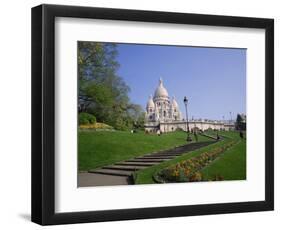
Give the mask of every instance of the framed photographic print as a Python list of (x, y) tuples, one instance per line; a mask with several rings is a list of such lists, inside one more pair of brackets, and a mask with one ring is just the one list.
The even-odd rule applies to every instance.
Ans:
[(274, 205), (274, 19), (238, 17), (86, 7), (47, 5), (40, 5), (32, 9), (32, 221), (42, 225), (169, 217), (273, 210)]

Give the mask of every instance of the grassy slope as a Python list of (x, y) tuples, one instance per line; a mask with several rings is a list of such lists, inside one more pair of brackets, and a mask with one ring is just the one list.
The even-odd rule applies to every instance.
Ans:
[[(224, 180), (245, 180), (246, 178), (246, 141), (244, 140), (240, 141), (237, 132), (235, 136), (233, 133), (229, 135), (234, 139), (238, 139), (239, 141), (240, 142), (225, 152), (221, 157), (205, 168), (201, 171), (203, 175), (203, 178), (207, 180), (210, 179), (214, 178), (214, 176), (219, 174), (223, 176)], [(229, 134), (224, 134), (227, 135)]]
[[(246, 179), (246, 141), (242, 141), (230, 149), (222, 156), (212, 164), (208, 166), (208, 170), (206, 167), (206, 171), (202, 170), (203, 174), (206, 178), (211, 178), (213, 174), (217, 173), (219, 170), (219, 174), (224, 176), (225, 180), (231, 180)], [(170, 161), (162, 163), (158, 165), (141, 170), (136, 173), (136, 184), (151, 184), (155, 183), (152, 177), (156, 172), (166, 167), (174, 164), (183, 160), (185, 160), (195, 156), (199, 155), (204, 152), (212, 149), (216, 147), (221, 146), (233, 139), (239, 139), (239, 134), (232, 132), (221, 132), (221, 134), (230, 137), (221, 141), (195, 151), (185, 154)], [(213, 133), (209, 133), (210, 135)]]
[[(114, 131), (116, 132), (100, 131), (84, 131), (80, 130), (79, 132), (78, 149), (79, 170), (87, 170), (96, 168), (111, 164), (120, 161), (125, 160), (148, 153), (164, 149), (168, 149), (178, 145), (186, 144), (186, 133), (182, 132), (175, 132), (162, 135), (161, 136), (144, 134), (143, 132), (132, 134), (130, 132)], [(200, 140), (205, 141), (207, 138), (200, 137)]]

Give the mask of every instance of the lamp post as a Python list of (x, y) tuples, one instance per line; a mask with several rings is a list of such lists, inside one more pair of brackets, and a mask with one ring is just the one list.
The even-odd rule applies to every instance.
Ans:
[(188, 99), (185, 97), (187, 96), (185, 96), (183, 101), (185, 105), (186, 115), (186, 125), (187, 135), (187, 139), (185, 140), (189, 141), (193, 141), (192, 140), (189, 134), (189, 129), (188, 118), (188, 114), (187, 109)]

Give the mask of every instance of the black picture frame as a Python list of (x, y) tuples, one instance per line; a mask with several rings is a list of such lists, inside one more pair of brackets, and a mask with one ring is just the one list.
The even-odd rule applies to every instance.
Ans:
[[(274, 204), (274, 23), (273, 19), (239, 17), (178, 13), (145, 11), (118, 9), (85, 7), (54, 5), (42, 5), (32, 8), (32, 210), (32, 221), (42, 225), (65, 224), (89, 222), (109, 221), (152, 218), (187, 216), (213, 214), (245, 212), (274, 210)], [(62, 17), (117, 20), (162, 23), (185, 24), (253, 28), (260, 28), (265, 29), (265, 48), (265, 85), (266, 99), (265, 112), (266, 118), (265, 137), (265, 200), (263, 201), (195, 205), (148, 208), (127, 209), (100, 211), (95, 211), (64, 213), (55, 213), (55, 64), (55, 29), (55, 17)]]

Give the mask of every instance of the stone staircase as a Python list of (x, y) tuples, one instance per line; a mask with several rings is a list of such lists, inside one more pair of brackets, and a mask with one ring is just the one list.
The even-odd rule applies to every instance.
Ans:
[(115, 176), (119, 176), (130, 177), (135, 172), (139, 170), (159, 164), (163, 162), (171, 160), (186, 153), (206, 146), (215, 142), (211, 141), (204, 142), (196, 142), (180, 146), (170, 149), (152, 153), (141, 156), (135, 157), (135, 158), (123, 161), (97, 169), (90, 170), (87, 172), (91, 173), (108, 175)]

